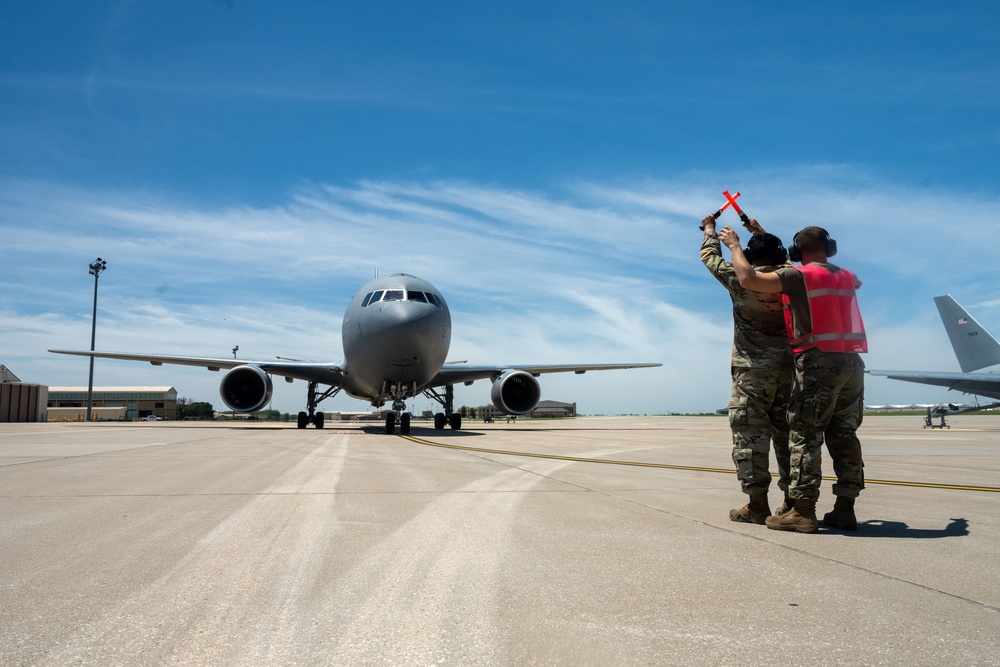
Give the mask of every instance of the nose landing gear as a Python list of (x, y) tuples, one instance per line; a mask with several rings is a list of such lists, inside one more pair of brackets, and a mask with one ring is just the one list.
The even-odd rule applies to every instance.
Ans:
[(386, 434), (391, 435), (394, 433), (396, 424), (398, 422), (401, 435), (408, 435), (410, 431), (411, 416), (409, 412), (404, 412), (405, 408), (405, 403), (400, 400), (393, 401), (393, 411), (386, 414), (385, 423), (385, 428)]
[(405, 399), (416, 396), (416, 382), (408, 384), (393, 384), (387, 392), (393, 399), (391, 412), (386, 413), (385, 420), (385, 431), (388, 436), (394, 434), (398, 422), (400, 435), (409, 435), (412, 416), (406, 411)]
[[(407, 413), (402, 413), (398, 418), (398, 423), (401, 436), (402, 435), (408, 435), (410, 431), (411, 414)], [(386, 434), (390, 435), (394, 434), (397, 421), (397, 415), (391, 412), (386, 414), (385, 425), (385, 430)]]
[[(406, 412), (405, 399), (416, 395), (416, 384), (408, 386), (393, 386), (391, 394), (394, 398), (391, 412), (387, 412), (385, 416), (385, 433), (391, 435), (395, 433), (398, 424), (400, 435), (408, 435), (410, 431), (411, 417), (410, 413)], [(444, 411), (434, 414), (434, 428), (440, 430), (448, 426), (453, 430), (460, 430), (462, 426), (462, 417), (460, 413), (454, 412), (454, 385), (444, 385), (444, 393), (435, 388), (428, 388), (423, 391), (423, 395), (436, 401), (443, 407)]]

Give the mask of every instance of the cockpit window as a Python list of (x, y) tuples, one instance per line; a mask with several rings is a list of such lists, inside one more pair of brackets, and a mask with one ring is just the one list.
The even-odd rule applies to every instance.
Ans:
[(386, 290), (382, 301), (399, 301), (404, 300), (404, 290)]
[(399, 301), (406, 300), (424, 303), (430, 303), (439, 308), (443, 308), (443, 302), (441, 298), (435, 294), (430, 292), (413, 291), (409, 290), (396, 289), (392, 290), (377, 291), (367, 294), (363, 300), (362, 307), (366, 307), (382, 301)]

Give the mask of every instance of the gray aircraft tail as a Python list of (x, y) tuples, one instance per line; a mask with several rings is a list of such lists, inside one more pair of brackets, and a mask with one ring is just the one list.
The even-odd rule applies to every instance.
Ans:
[(1000, 364), (1000, 343), (988, 332), (963, 308), (949, 295), (933, 297), (957, 358), (963, 371), (967, 373), (991, 366)]

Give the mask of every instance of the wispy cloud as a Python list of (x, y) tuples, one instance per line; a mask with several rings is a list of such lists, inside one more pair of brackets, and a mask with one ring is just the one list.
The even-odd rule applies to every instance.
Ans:
[[(984, 309), (976, 314), (987, 327), (1000, 318), (996, 302), (985, 299), (996, 287), (991, 263), (968, 261), (972, 247), (995, 247), (1000, 235), (995, 226), (967, 224), (987, 219), (998, 203), (993, 195), (915, 190), (875, 182), (844, 167), (817, 167), (767, 175), (695, 175), (674, 181), (624, 183), (568, 182), (545, 191), (525, 191), (466, 181), (360, 182), (349, 185), (304, 185), (274, 207), (203, 207), (159, 194), (105, 191), (96, 193), (41, 183), (4, 183), (0, 189), (0, 233), (9, 258), (1, 301), (4, 363), (25, 379), (56, 385), (84, 383), (86, 362), (52, 357), (45, 348), (88, 346), (93, 281), (85, 267), (99, 254), (110, 266), (101, 277), (98, 346), (103, 349), (224, 356), (237, 344), (242, 356), (267, 359), (279, 355), (338, 361), (340, 317), (350, 295), (376, 272), (406, 271), (426, 278), (445, 291), (455, 323), (452, 358), (478, 363), (661, 361), (664, 369), (542, 379), (546, 397), (577, 401), (584, 412), (654, 412), (716, 409), (726, 404), (732, 324), (728, 297), (698, 262), (698, 220), (719, 205), (719, 183), (741, 183), (746, 209), (788, 242), (793, 231), (807, 224), (824, 224), (840, 242), (842, 260), (863, 278), (862, 301), (873, 344), (867, 363), (874, 368), (954, 368), (954, 364), (929, 297), (949, 291)], [(216, 402), (218, 375), (187, 369), (155, 369), (135, 364), (101, 362), (98, 381), (108, 384), (175, 384), (183, 395)], [(870, 402), (899, 402), (927, 395), (927, 389), (871, 382)], [(279, 386), (278, 407), (295, 412), (302, 404), (302, 386)], [(486, 386), (460, 390), (461, 402), (486, 402)]]

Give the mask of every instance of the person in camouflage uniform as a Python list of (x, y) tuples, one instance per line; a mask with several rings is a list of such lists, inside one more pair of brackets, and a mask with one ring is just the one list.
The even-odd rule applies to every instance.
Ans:
[[(786, 411), (794, 376), (793, 359), (788, 340), (780, 295), (756, 292), (741, 287), (732, 264), (723, 259), (714, 216), (708, 216), (701, 222), (705, 233), (700, 252), (701, 260), (712, 274), (729, 292), (733, 306), (734, 338), (731, 363), (732, 389), (728, 412), (733, 441), (732, 456), (743, 492), (750, 496), (747, 505), (730, 511), (730, 519), (739, 522), (763, 524), (770, 513), (767, 495), (771, 479), (769, 460), (772, 443), (777, 463), (779, 488), (785, 492), (786, 501), (778, 512), (791, 508), (787, 495), (790, 478), (788, 438), (789, 434)], [(748, 228), (755, 232), (750, 244), (756, 271), (771, 272), (788, 260), (779, 238), (765, 232), (752, 218)]]
[[(819, 531), (815, 510), (822, 479), (821, 458), (824, 441), (830, 454), (837, 479), (832, 491), (837, 498), (833, 511), (824, 515), (823, 524), (846, 530), (857, 530), (854, 502), (864, 487), (864, 468), (861, 445), (856, 433), (862, 422), (864, 394), (864, 365), (858, 353), (867, 351), (866, 337), (854, 293), (861, 283), (851, 272), (829, 263), (828, 258), (836, 252), (836, 245), (823, 228), (807, 227), (796, 234), (791, 254), (803, 267), (785, 267), (766, 277), (756, 272), (743, 255), (737, 234), (727, 226), (719, 237), (733, 251), (733, 263), (743, 286), (785, 295), (789, 311), (789, 336), (795, 356), (796, 377), (788, 411), (792, 473), (789, 494), (794, 505), (789, 511), (766, 519), (767, 528), (806, 533)], [(839, 275), (841, 279), (838, 289), (809, 286), (804, 273), (817, 274), (827, 282)]]

